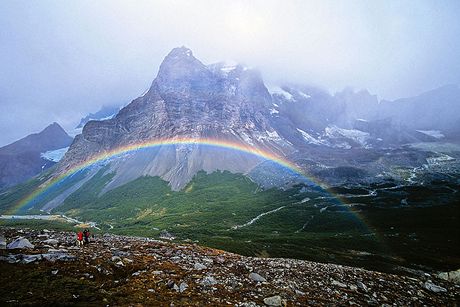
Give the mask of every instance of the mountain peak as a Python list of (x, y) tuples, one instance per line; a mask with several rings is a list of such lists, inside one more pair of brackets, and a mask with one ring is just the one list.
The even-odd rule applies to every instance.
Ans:
[(185, 47), (179, 47), (173, 49), (165, 58), (160, 66), (158, 74), (155, 82), (164, 90), (168, 91), (174, 88), (175, 90), (194, 82), (191, 80), (206, 80), (210, 78), (211, 73), (204, 64), (194, 57), (192, 51)]
[(172, 49), (167, 56), (168, 57), (192, 57), (193, 55), (192, 50), (184, 46), (180, 47), (177, 47)]
[(49, 125), (38, 134), (53, 134), (57, 133), (61, 135), (67, 135), (67, 134), (63, 128), (56, 122), (53, 122), (53, 123)]
[(188, 48), (184, 46), (180, 47), (178, 47), (171, 50), (164, 59), (160, 67), (160, 69), (159, 73), (166, 68), (168, 68), (172, 66), (180, 66), (187, 65), (187, 63), (192, 63), (204, 65), (194, 57), (192, 51)]

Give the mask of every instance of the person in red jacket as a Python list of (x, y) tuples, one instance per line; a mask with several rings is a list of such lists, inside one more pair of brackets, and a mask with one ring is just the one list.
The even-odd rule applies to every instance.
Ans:
[(82, 246), (83, 244), (83, 232), (80, 230), (77, 234), (77, 246)]

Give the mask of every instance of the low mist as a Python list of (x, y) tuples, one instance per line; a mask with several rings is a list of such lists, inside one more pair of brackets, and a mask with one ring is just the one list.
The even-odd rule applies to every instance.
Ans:
[(460, 28), (458, 24), (459, 3), (455, 1), (375, 1), (369, 2), (353, 1), (107, 1), (3, 1), (0, 5), (0, 117), (0, 145), (4, 145), (30, 133), (39, 131), (52, 122), (58, 122), (67, 130), (73, 129), (84, 116), (105, 106), (124, 106), (145, 91), (153, 80), (162, 60), (172, 48), (184, 45), (192, 49), (195, 56), (206, 64), (224, 60), (233, 60), (259, 69), (268, 85), (289, 82), (319, 86), (332, 94), (348, 86), (358, 89), (366, 89), (380, 99), (393, 100), (398, 98), (415, 96), (443, 85), (460, 83)]

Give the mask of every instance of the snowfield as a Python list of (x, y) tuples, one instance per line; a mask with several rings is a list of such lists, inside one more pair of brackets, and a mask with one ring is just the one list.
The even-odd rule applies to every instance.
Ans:
[(319, 145), (323, 145), (327, 146), (330, 145), (325, 142), (325, 141), (317, 139), (312, 136), (306, 132), (301, 129), (297, 128), (296, 130), (301, 133), (302, 136), (305, 140), (306, 141), (311, 144)]
[(47, 151), (43, 153), (41, 153), (41, 157), (47, 160), (54, 162), (59, 162), (63, 157), (67, 151), (68, 151), (69, 147), (65, 147), (55, 150), (51, 151)]
[(354, 129), (347, 129), (339, 128), (336, 126), (328, 126), (325, 130), (325, 135), (332, 138), (342, 137), (350, 139), (364, 147), (366, 147), (367, 143), (367, 141), (370, 137), (369, 133)]

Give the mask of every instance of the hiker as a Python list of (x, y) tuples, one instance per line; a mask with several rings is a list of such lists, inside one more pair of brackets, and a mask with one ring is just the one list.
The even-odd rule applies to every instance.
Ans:
[(90, 243), (89, 242), (90, 233), (88, 229), (85, 229), (83, 233), (84, 237), (84, 243), (86, 244)]
[(77, 233), (77, 243), (76, 241), (77, 246), (82, 246), (83, 244), (83, 234), (81, 230)]

